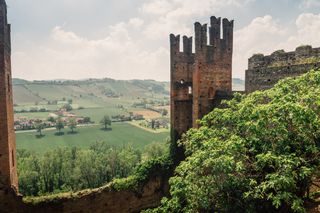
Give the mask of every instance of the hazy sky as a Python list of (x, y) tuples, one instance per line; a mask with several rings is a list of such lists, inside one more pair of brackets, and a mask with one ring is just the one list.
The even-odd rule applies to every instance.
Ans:
[(234, 51), (234, 60), (233, 76), (244, 78), (244, 72), (247, 66), (247, 59), (254, 53), (260, 53), (269, 54), (275, 50), (280, 49), (291, 51), (301, 44), (310, 44), (314, 46), (320, 46), (320, 0), (7, 0), (9, 20), (12, 25), (12, 53), (13, 73), (14, 77), (29, 79), (75, 79), (108, 77), (118, 79), (146, 79), (169, 80), (169, 33), (193, 35), (193, 24), (196, 20), (207, 24), (211, 15), (225, 17), (235, 20)]

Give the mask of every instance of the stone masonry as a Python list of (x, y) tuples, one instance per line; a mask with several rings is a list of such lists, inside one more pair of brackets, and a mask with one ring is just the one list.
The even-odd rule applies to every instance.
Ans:
[(248, 69), (246, 73), (245, 89), (247, 93), (250, 93), (257, 90), (262, 90), (269, 89), (275, 85), (279, 80), (288, 77), (293, 77), (301, 75), (314, 68), (320, 68), (320, 48), (313, 48), (310, 46), (301, 46), (296, 48), (296, 50), (292, 52), (285, 52), (281, 50), (276, 51), (270, 55), (266, 56), (259, 54), (255, 55), (249, 59), (249, 64)]
[(10, 30), (10, 26), (7, 22), (7, 7), (5, 1), (1, 0), (0, 3), (0, 196), (4, 193), (8, 193), (12, 190), (16, 192), (18, 191), (18, 181), (16, 167), (16, 151), (15, 134), (13, 126), (14, 121), (13, 106), (13, 99), (11, 73), (11, 53)]
[[(217, 18), (213, 16), (210, 21), (212, 25), (208, 28), (206, 24), (195, 23), (195, 53), (193, 53), (192, 41), (192, 37), (183, 36), (183, 50), (180, 52), (180, 35), (170, 35), (171, 58), (171, 137), (173, 141), (177, 141), (188, 129), (198, 126), (197, 121), (212, 110), (220, 94), (226, 95), (232, 93), (232, 63), (233, 41), (233, 22), (226, 19)], [(208, 29), (209, 31), (209, 39), (208, 36)]]

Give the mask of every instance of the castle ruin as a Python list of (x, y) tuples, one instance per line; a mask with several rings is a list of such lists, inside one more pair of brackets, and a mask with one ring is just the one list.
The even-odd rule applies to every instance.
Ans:
[(295, 77), (303, 74), (312, 69), (319, 68), (320, 66), (320, 48), (313, 48), (310, 46), (301, 46), (296, 48), (296, 50), (292, 52), (285, 52), (281, 50), (276, 51), (270, 55), (266, 56), (262, 54), (256, 54), (249, 59), (248, 71), (246, 69), (245, 84), (245, 91), (248, 93), (258, 90), (263, 90), (272, 88), (279, 80), (288, 77)]
[(180, 35), (170, 35), (171, 61), (171, 128), (172, 130), (171, 137), (173, 141), (177, 140), (189, 129), (198, 126), (197, 121), (212, 110), (217, 102), (223, 97), (223, 94), (230, 94), (232, 91), (232, 64), (233, 42), (233, 22), (226, 19), (217, 18), (213, 16), (210, 21), (211, 25), (209, 28), (209, 40), (208, 37), (208, 29), (207, 24), (201, 25), (199, 22), (195, 23), (195, 53), (193, 53), (192, 41), (192, 37), (183, 36), (183, 50), (180, 52)]
[[(162, 197), (168, 195), (169, 189), (168, 179), (170, 174), (158, 171), (152, 171), (145, 181), (140, 182), (132, 188), (118, 189), (111, 184), (100, 188), (89, 191), (84, 190), (76, 193), (65, 194), (60, 197), (40, 201), (36, 203), (26, 203), (22, 201), (22, 197), (18, 192), (18, 185), (16, 156), (15, 135), (13, 125), (13, 113), (11, 63), (10, 26), (7, 22), (7, 8), (5, 0), (0, 0), (0, 127), (0, 212), (96, 212), (139, 212), (144, 209), (155, 207), (159, 205)], [(171, 61), (171, 114), (172, 142), (176, 142), (189, 129), (198, 127), (197, 121), (220, 104), (221, 100), (232, 98), (232, 63), (233, 41), (233, 22), (226, 19), (211, 17), (209, 31), (206, 24), (195, 23), (195, 51), (193, 53), (192, 38), (183, 36), (183, 50), (180, 52), (180, 36), (170, 35)], [(270, 88), (280, 79), (290, 76), (297, 76), (315, 67), (319, 67), (320, 48), (313, 49), (308, 46), (298, 48), (295, 52), (286, 53), (282, 51), (277, 51), (270, 56), (256, 55), (249, 59), (249, 67), (246, 73), (246, 92)]]

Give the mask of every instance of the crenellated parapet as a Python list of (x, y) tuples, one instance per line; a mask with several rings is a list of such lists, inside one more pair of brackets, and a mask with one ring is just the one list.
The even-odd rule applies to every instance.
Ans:
[(320, 67), (320, 48), (312, 48), (312, 46), (306, 45), (304, 46), (296, 47), (295, 51), (290, 52), (286, 52), (283, 50), (278, 50), (274, 52), (270, 55), (265, 56), (262, 54), (256, 54), (249, 58), (248, 63), (248, 69), (246, 72), (246, 92), (250, 93), (257, 90), (261, 90), (268, 89), (272, 87), (281, 79), (288, 77), (293, 77), (298, 76), (314, 68)]
[(233, 30), (234, 22), (224, 18), (223, 19), (212, 16), (210, 19), (210, 26), (196, 22), (194, 26), (195, 33), (194, 38), (195, 47), (193, 48), (193, 38), (191, 37), (183, 36), (183, 48), (180, 47), (180, 36), (170, 35), (171, 59), (171, 114), (172, 140), (176, 141), (190, 128), (198, 126), (197, 121), (214, 108), (217, 102), (217, 94), (221, 91), (227, 94), (231, 92), (232, 88), (232, 63), (233, 41)]
[[(210, 25), (208, 28), (207, 24), (203, 24), (203, 25), (198, 22), (195, 23), (195, 53), (198, 55), (203, 55), (206, 62), (211, 63), (218, 60), (222, 57), (226, 55), (231, 55), (233, 51), (233, 32), (234, 22), (229, 20), (225, 18), (221, 20), (221, 18), (217, 18), (213, 15), (210, 19)], [(209, 32), (209, 39), (208, 36), (208, 30)]]

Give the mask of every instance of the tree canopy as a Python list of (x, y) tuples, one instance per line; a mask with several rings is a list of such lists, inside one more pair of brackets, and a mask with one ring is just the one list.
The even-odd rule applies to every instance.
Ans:
[(163, 199), (161, 207), (148, 212), (280, 212), (304, 212), (304, 200), (313, 181), (317, 176), (319, 169), (320, 121), (320, 71), (312, 71), (300, 77), (282, 80), (272, 89), (265, 91), (258, 91), (248, 95), (236, 94), (233, 100), (225, 102), (226, 107), (214, 110), (203, 118), (200, 122), (200, 129), (190, 129), (179, 143), (185, 148), (186, 159), (176, 169), (176, 175), (170, 179), (170, 191), (171, 197)]

